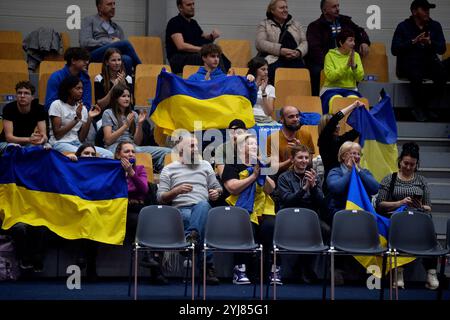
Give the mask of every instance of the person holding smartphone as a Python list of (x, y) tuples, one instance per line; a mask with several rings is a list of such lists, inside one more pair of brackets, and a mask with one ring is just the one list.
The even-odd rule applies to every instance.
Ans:
[[(430, 190), (427, 182), (425, 178), (417, 173), (419, 162), (419, 146), (414, 142), (408, 142), (403, 145), (401, 153), (398, 159), (398, 173), (390, 174), (384, 178), (381, 182), (376, 203), (377, 205), (377, 212), (387, 215), (401, 209), (402, 206), (406, 209), (421, 210), (427, 212), (431, 212)], [(424, 266), (427, 271), (427, 277), (426, 288), (433, 290), (439, 288), (439, 283), (436, 272), (437, 258), (427, 258), (422, 260)], [(398, 287), (404, 288), (403, 269), (399, 267), (399, 274), (397, 284)]]

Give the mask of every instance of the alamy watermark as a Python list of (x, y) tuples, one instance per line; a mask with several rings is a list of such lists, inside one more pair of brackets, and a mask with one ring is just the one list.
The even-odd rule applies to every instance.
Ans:
[(79, 266), (77, 265), (69, 265), (66, 270), (66, 273), (69, 274), (68, 279), (67, 277), (66, 283), (67, 289), (72, 290), (77, 289), (75, 290), (80, 290), (81, 288), (81, 270)]
[[(66, 10), (66, 13), (68, 16), (66, 20), (66, 25), (68, 30), (81, 30), (81, 8), (77, 5), (69, 5)], [(366, 21), (366, 27), (370, 30), (381, 30), (381, 8), (377, 5), (369, 5), (366, 10), (366, 12), (369, 16)]]

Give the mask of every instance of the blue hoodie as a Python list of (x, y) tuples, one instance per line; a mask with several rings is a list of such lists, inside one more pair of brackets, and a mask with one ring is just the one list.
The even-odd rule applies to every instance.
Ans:
[[(205, 77), (207, 73), (207, 71), (204, 67), (200, 67), (198, 71), (194, 74), (189, 77), (188, 80), (201, 81), (205, 81)], [(226, 77), (226, 75), (219, 67), (215, 69), (210, 73), (210, 78), (211, 80), (221, 78)]]

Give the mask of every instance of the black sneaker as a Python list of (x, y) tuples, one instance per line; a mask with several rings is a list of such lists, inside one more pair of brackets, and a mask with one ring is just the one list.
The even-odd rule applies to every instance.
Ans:
[(206, 273), (206, 283), (209, 285), (219, 285), (220, 282), (216, 275), (215, 268), (212, 266), (207, 266)]

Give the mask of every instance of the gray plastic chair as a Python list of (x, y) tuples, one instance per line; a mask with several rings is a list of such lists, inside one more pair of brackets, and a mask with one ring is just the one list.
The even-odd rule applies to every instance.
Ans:
[[(341, 210), (334, 215), (333, 219), (330, 244), (331, 266), (331, 299), (334, 300), (334, 255), (369, 255), (367, 256), (379, 255), (383, 256), (382, 279), (384, 275), (386, 263), (386, 255), (387, 249), (382, 247), (380, 243), (378, 229), (375, 217), (369, 212), (361, 210)], [(384, 296), (384, 285), (380, 291), (380, 301)]]
[[(326, 255), (328, 251), (329, 247), (324, 245), (319, 220), (317, 213), (312, 210), (304, 208), (287, 208), (279, 211), (276, 215), (273, 244), (274, 265), (276, 262), (276, 254), (321, 254)], [(326, 290), (326, 260), (324, 264), (322, 299), (325, 300)], [(274, 282), (274, 300), (276, 300), (276, 285)]]
[[(159, 205), (151, 205), (143, 208), (139, 213), (135, 240), (132, 249), (134, 256), (134, 299), (137, 300), (138, 255), (138, 251), (180, 251), (191, 252), (192, 265), (191, 270), (191, 297), (194, 301), (195, 254), (195, 246), (186, 242), (182, 218), (179, 210), (171, 206)], [(187, 282), (186, 280), (185, 293), (187, 289)], [(131, 275), (131, 267), (130, 269), (130, 277)]]
[[(439, 279), (441, 283), (438, 290), (437, 299), (441, 299), (442, 295), (442, 286), (444, 278), (445, 264), (445, 255), (449, 253), (450, 245), (450, 220), (447, 221), (447, 248), (442, 248), (437, 241), (434, 225), (430, 215), (423, 212), (415, 211), (405, 211), (396, 213), (391, 216), (391, 223), (389, 233), (389, 246), (391, 253), (394, 257), (395, 277), (396, 281), (398, 275), (397, 262), (397, 256), (401, 255), (405, 256), (422, 257), (441, 257), (441, 263), (439, 275)], [(396, 289), (396, 298), (398, 301), (398, 286)], [(391, 282), (391, 297), (392, 295), (392, 280)]]
[[(207, 251), (220, 252), (260, 252), (260, 298), (263, 299), (263, 254), (262, 245), (255, 244), (249, 213), (244, 208), (234, 207), (222, 206), (210, 209), (207, 220), (205, 230), (205, 235), (203, 255), (203, 299), (206, 300), (206, 257)], [(255, 285), (254, 294), (256, 289)]]

